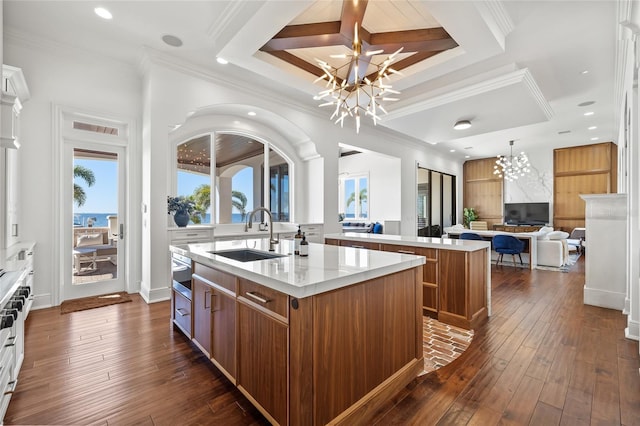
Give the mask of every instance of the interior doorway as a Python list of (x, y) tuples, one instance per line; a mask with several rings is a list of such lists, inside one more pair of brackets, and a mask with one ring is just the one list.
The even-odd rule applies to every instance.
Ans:
[(425, 168), (418, 165), (417, 170), (417, 199), (416, 203), (417, 215), (417, 226), (416, 235), (427, 237), (441, 237), (443, 234), (443, 229), (451, 226), (456, 223), (456, 185), (455, 176)]

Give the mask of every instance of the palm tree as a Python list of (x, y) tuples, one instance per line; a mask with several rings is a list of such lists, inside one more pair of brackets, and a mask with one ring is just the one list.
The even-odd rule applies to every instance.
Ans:
[[(87, 186), (91, 187), (95, 182), (95, 177), (93, 171), (85, 167), (78, 165), (74, 166), (74, 178), (80, 178), (86, 182)], [(86, 193), (84, 189), (79, 185), (74, 182), (74, 201), (78, 207), (82, 206), (86, 201)]]
[[(363, 202), (367, 201), (367, 188), (364, 188), (359, 191), (359, 204), (360, 214), (362, 214), (362, 208)], [(346, 207), (348, 208), (351, 204), (355, 202), (355, 192), (352, 192), (346, 202)]]
[(242, 216), (242, 221), (244, 221), (246, 214), (247, 198), (244, 193), (240, 191), (232, 190), (232, 206), (236, 208), (240, 212)]
[(202, 184), (195, 189), (193, 194), (189, 197), (195, 204), (195, 212), (191, 216), (191, 221), (195, 224), (199, 224), (205, 216), (207, 211), (211, 204), (211, 197), (210, 195), (211, 189), (209, 184)]

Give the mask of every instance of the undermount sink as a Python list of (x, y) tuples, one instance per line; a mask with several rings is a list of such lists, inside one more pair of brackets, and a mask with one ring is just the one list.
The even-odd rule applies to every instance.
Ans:
[(246, 262), (262, 260), (285, 257), (285, 255), (273, 253), (252, 249), (232, 249), (234, 250), (214, 251), (210, 251), (209, 253), (229, 258), (230, 259), (243, 262)]

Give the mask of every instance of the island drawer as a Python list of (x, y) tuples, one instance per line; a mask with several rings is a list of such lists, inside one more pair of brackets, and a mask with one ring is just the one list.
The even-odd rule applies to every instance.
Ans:
[(177, 326), (186, 334), (190, 337), (191, 335), (191, 322), (192, 318), (191, 313), (191, 301), (184, 296), (180, 293), (174, 290), (174, 321)]
[(416, 255), (423, 256), (431, 260), (437, 260), (437, 249), (412, 246), (408, 246), (391, 244), (382, 244), (382, 250), (385, 251)]
[(288, 319), (288, 309), (289, 297), (285, 294), (245, 279), (239, 278), (239, 291), (238, 296), (251, 301), (283, 317)]
[(218, 286), (226, 289), (236, 294), (236, 277), (232, 275), (215, 269), (201, 264), (196, 262), (194, 265), (194, 274), (198, 275), (203, 278)]

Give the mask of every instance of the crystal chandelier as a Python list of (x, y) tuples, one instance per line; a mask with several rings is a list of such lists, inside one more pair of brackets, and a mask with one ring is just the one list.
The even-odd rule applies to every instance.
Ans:
[(523, 176), (530, 171), (530, 164), (527, 155), (523, 152), (515, 156), (513, 154), (513, 148), (514, 140), (509, 141), (510, 147), (510, 154), (508, 157), (504, 156), (498, 156), (494, 168), (494, 175), (498, 174), (501, 178), (503, 177), (509, 181), (517, 180), (519, 177)]
[[(387, 112), (381, 104), (382, 101), (396, 101), (400, 99), (387, 96), (389, 94), (400, 94), (400, 92), (392, 89), (392, 85), (383, 83), (383, 79), (389, 80), (389, 74), (401, 74), (390, 66), (395, 57), (402, 51), (402, 47), (379, 64), (370, 63), (369, 57), (383, 53), (383, 50), (368, 51), (361, 57), (361, 43), (358, 37), (358, 23), (356, 22), (354, 28), (354, 37), (351, 54), (331, 55), (332, 58), (349, 59), (347, 63), (336, 68), (324, 61), (316, 59), (324, 74), (313, 83), (326, 79), (326, 90), (320, 92), (314, 99), (326, 99), (326, 102), (319, 105), (321, 107), (330, 106), (334, 107), (334, 111), (330, 118), (343, 127), (345, 117), (351, 117), (356, 119), (356, 132), (359, 133), (361, 114), (369, 115), (372, 119), (375, 126), (380, 119), (379, 110), (387, 114)], [(370, 78), (366, 75), (368, 66), (377, 67)]]

